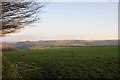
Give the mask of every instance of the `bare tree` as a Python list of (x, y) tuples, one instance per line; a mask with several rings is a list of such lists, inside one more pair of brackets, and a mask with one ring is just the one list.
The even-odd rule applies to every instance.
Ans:
[(0, 29), (1, 32), (0, 33), (1, 35), (5, 35), (11, 33), (13, 33), (27, 25), (39, 19), (40, 18), (36, 16), (36, 13), (40, 11), (43, 6), (43, 3), (39, 2), (31, 1), (29, 2), (0, 2), (1, 3), (0, 6), (1, 10), (0, 8), (0, 24), (1, 22)]

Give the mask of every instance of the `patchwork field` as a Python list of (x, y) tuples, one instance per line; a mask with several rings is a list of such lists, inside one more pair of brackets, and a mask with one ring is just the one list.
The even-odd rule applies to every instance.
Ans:
[[(9, 65), (14, 65), (18, 73), (22, 78), (114, 78), (115, 80), (118, 79), (118, 46), (92, 46), (94, 47), (87, 46), (89, 47), (70, 47), (56, 48), (43, 50), (31, 51), (19, 51), (7, 52), (3, 52), (3, 56), (9, 61)], [(6, 65), (4, 65), (3, 68), (3, 75), (5, 76), (9, 74), (5, 73), (6, 68), (5, 70)], [(3, 64), (6, 64), (6, 61), (3, 60)], [(10, 71), (13, 72), (17, 72), (15, 71)]]

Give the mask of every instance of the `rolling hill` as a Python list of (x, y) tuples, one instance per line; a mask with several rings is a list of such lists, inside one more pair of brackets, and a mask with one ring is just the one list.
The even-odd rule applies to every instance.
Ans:
[(11, 45), (7, 44), (4, 44), (0, 45), (0, 50), (5, 51), (18, 51), (19, 49)]
[[(46, 48), (51, 47), (64, 47), (68, 46), (66, 47), (71, 46), (69, 47), (73, 46), (71, 47), (78, 46), (103, 46), (114, 45), (118, 45), (118, 40), (92, 40), (94, 41), (86, 40), (51, 40), (47, 41), (27, 41), (10, 43), (7, 42), (8, 45), (4, 46), (3, 46), (5, 50), (5, 47), (13, 48), (16, 49), (16, 48), (21, 49), (31, 49), (29, 48), (35, 49), (33, 48), (37, 49), (36, 48), (40, 49), (44, 48), (48, 47)], [(4, 43), (6, 43), (5, 41)], [(12, 46), (9, 46), (10, 45)]]

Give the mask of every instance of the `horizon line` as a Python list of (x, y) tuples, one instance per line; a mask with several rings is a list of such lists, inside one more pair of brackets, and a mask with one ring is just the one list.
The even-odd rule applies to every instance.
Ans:
[(29, 41), (27, 42), (31, 41), (29, 42), (40, 41), (103, 41), (114, 40), (118, 40), (119, 42), (120, 39), (104, 39), (100, 40), (102, 39), (93, 40), (81, 39), (53, 39), (49, 40), (26, 40), (14, 41), (0, 41), (0, 43), (5, 42), (25, 42)]

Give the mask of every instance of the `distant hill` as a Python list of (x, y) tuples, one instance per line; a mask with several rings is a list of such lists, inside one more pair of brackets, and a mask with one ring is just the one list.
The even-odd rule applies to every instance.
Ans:
[(1, 45), (0, 46), (0, 50), (5, 51), (18, 51), (19, 49), (9, 44), (3, 44)]
[(49, 47), (53, 47), (68, 46), (99, 46), (114, 45), (118, 45), (118, 40), (92, 40), (94, 41), (86, 40), (52, 40), (48, 41), (26, 41), (22, 42), (10, 43), (7, 44), (14, 46), (14, 48), (23, 49), (44, 49)]

